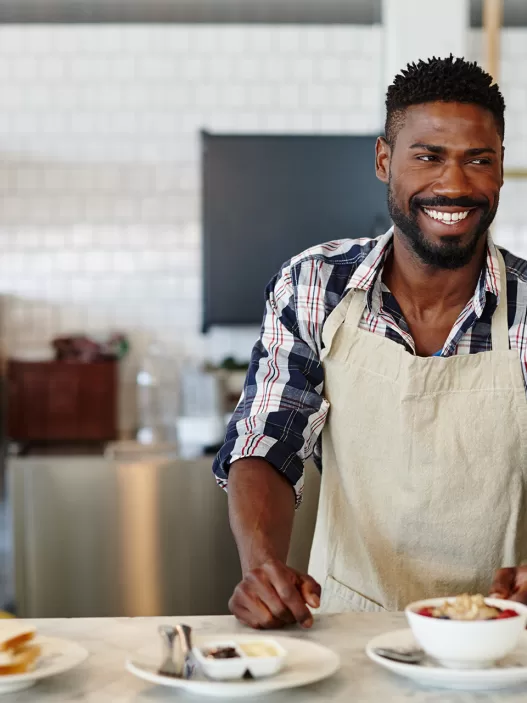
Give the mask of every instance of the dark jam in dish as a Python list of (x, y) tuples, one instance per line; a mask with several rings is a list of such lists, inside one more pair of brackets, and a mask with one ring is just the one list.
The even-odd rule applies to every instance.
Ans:
[(224, 659), (241, 658), (234, 647), (227, 647), (219, 647), (209, 650), (205, 652), (205, 657), (213, 659)]

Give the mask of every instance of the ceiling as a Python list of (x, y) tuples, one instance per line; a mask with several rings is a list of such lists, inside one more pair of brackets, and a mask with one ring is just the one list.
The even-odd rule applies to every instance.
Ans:
[[(381, 0), (0, 0), (0, 23), (159, 23), (163, 22), (188, 23), (269, 23), (368, 24), (381, 23)], [(504, 0), (504, 24), (508, 26), (527, 26), (527, 0)], [(482, 0), (471, 0), (471, 26), (481, 26)], [(425, 2), (436, 2), (436, 0), (421, 0)]]

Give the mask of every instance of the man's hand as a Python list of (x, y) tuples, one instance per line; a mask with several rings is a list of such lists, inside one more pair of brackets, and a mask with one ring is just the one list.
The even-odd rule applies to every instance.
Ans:
[(288, 624), (298, 623), (305, 628), (310, 628), (313, 623), (313, 617), (307, 605), (317, 609), (320, 605), (321, 587), (312, 577), (300, 573), (277, 560), (271, 560), (249, 572), (236, 588), (229, 604), (230, 611), (240, 622), (256, 629), (273, 629), (282, 627)]
[(502, 568), (497, 571), (492, 585), (489, 591), (491, 595), (501, 598), (516, 601), (527, 605), (527, 566), (518, 567)]

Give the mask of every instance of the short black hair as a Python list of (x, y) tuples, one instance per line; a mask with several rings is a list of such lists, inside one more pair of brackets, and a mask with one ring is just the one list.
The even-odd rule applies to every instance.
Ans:
[(434, 57), (426, 61), (421, 60), (416, 63), (411, 63), (397, 75), (387, 91), (386, 100), (386, 114), (385, 133), (386, 139), (392, 147), (395, 142), (396, 136), (403, 123), (405, 110), (410, 106), (439, 101), (464, 103), (478, 105), (490, 111), (494, 116), (500, 137), (504, 138), (504, 118), (505, 102), (497, 84), (493, 84), (493, 78), (475, 62), (469, 62), (462, 58), (455, 58), (452, 54), (447, 58), (442, 59)]

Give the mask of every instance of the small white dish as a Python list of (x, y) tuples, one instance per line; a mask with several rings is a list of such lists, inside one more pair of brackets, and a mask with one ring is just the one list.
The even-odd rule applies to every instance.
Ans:
[(418, 645), (410, 628), (386, 633), (371, 639), (366, 648), (366, 655), (378, 665), (394, 673), (412, 680), (422, 686), (442, 688), (456, 690), (495, 690), (527, 684), (527, 632), (523, 632), (515, 651), (493, 666), (485, 669), (458, 669), (446, 668), (428, 657), (419, 665), (396, 662), (380, 656), (375, 653), (376, 648), (392, 648), (404, 650), (415, 649)]
[(0, 695), (12, 693), (29, 688), (34, 685), (40, 680), (63, 673), (81, 664), (88, 656), (88, 651), (73, 642), (56, 638), (41, 636), (37, 636), (34, 643), (40, 645), (42, 653), (37, 661), (34, 669), (22, 674), (0, 676)]
[[(340, 658), (336, 653), (327, 648), (305, 639), (286, 637), (277, 637), (272, 639), (288, 654), (284, 668), (275, 675), (251, 680), (242, 678), (237, 680), (219, 681), (207, 679), (198, 666), (191, 679), (181, 679), (158, 675), (159, 658), (147, 656), (138, 660), (127, 660), (126, 669), (136, 676), (151, 683), (183, 690), (198, 695), (230, 699), (241, 698), (249, 699), (253, 696), (268, 694), (282, 690), (304, 686), (323, 680), (334, 674), (340, 668)], [(229, 635), (225, 637), (196, 637), (195, 646), (202, 647), (220, 642), (238, 645), (243, 642), (260, 641), (266, 637), (256, 635)]]
[[(247, 669), (244, 658), (235, 641), (222, 639), (207, 642), (198, 646), (194, 646), (192, 651), (195, 661), (205, 676), (211, 679), (218, 680), (234, 680), (243, 678), (246, 670)], [(235, 649), (238, 657), (227, 659), (211, 659), (206, 656), (206, 650), (213, 649), (222, 648), (229, 647)]]
[(435, 598), (415, 602), (406, 607), (405, 613), (416, 640), (428, 655), (436, 659), (444, 666), (454, 668), (474, 668), (479, 669), (491, 666), (514, 650), (527, 624), (527, 607), (519, 603), (495, 598), (485, 598), (485, 603), (503, 610), (508, 609), (515, 610), (519, 615), (507, 619), (463, 621), (457, 620), (447, 620), (419, 615), (417, 611), (422, 608), (442, 606), (447, 601), (451, 602), (455, 598)]
[[(241, 678), (248, 673), (255, 679), (274, 675), (282, 669), (286, 661), (287, 652), (276, 639), (263, 636), (259, 638), (253, 638), (240, 639), (235, 642), (231, 640), (208, 640), (206, 644), (201, 644), (193, 648), (193, 654), (197, 663), (208, 678), (219, 680), (232, 680)], [(206, 656), (207, 651), (223, 647), (229, 647), (234, 649), (238, 656), (226, 659), (214, 659)], [(248, 655), (245, 646), (253, 646), (260, 643), (268, 647), (275, 652), (275, 656), (260, 656)]]

